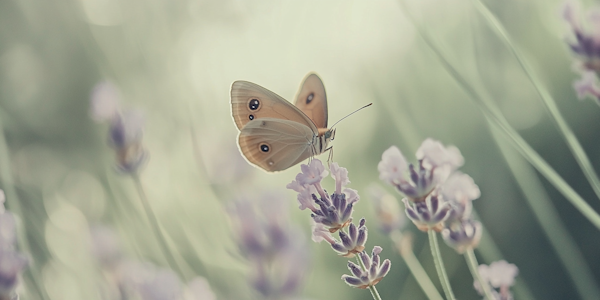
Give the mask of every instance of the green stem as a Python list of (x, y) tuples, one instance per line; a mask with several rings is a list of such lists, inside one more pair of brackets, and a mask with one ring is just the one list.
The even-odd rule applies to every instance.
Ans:
[(170, 250), (166, 239), (160, 228), (159, 222), (151, 207), (138, 174), (133, 172), (132, 176), (138, 193), (151, 227), (157, 240), (159, 246), (163, 254), (166, 259), (169, 266), (175, 271), (185, 278), (189, 279), (183, 271), (177, 262), (173, 254)]
[(495, 299), (491, 292), (489, 283), (483, 280), (480, 275), (478, 271), (478, 263), (474, 253), (473, 249), (469, 249), (464, 255), (468, 266), (472, 274), (473, 278), (477, 280), (481, 287), (484, 292), (485, 298), (488, 300), (493, 300)]
[(460, 74), (435, 45), (431, 39), (417, 24), (409, 14), (408, 16), (415, 26), (419, 34), (441, 62), (443, 67), (449, 72), (460, 86), (481, 110), (485, 116), (495, 127), (499, 128), (513, 145), (548, 181), (552, 183), (554, 187), (584, 215), (596, 228), (600, 230), (600, 215), (574, 190), (559, 175), (521, 136), (510, 125), (493, 102), (491, 96), (485, 91), (477, 92), (474, 87), (470, 85), (464, 77)]
[(454, 300), (456, 299), (454, 295), (451, 287), (449, 281), (443, 262), (439, 248), (436, 232), (430, 229), (428, 232), (429, 241), (432, 254), (437, 273), (443, 288), (445, 295), (448, 300)]
[(403, 237), (402, 233), (398, 229), (389, 234), (400, 254), (406, 263), (411, 273), (429, 300), (444, 300), (437, 290), (437, 289), (415, 255), (410, 247), (402, 244), (406, 242), (402, 240), (408, 237)]
[(522, 158), (500, 140), (497, 130), (492, 130), (493, 136), (510, 168), (515, 179), (525, 196), (525, 199), (531, 208), (533, 213), (572, 281), (581, 298), (587, 300), (600, 299), (600, 291), (597, 285), (593, 279), (594, 277), (589, 265), (585, 260), (580, 250), (563, 223), (558, 212), (550, 200), (543, 186), (534, 170), (524, 162)]
[[(493, 240), (489, 232), (486, 228), (482, 222), (482, 238), (477, 248), (476, 249), (480, 256), (485, 261), (489, 263), (503, 259), (503, 256), (498, 247)], [(513, 287), (513, 290), (515, 295), (515, 299), (535, 299), (526, 282), (526, 278), (519, 278)], [(472, 218), (481, 220), (476, 210), (473, 209), (472, 214)]]
[(474, 4), (478, 10), (484, 17), (496, 34), (505, 44), (516, 59), (534, 87), (536, 91), (541, 98), (552, 118), (563, 136), (580, 167), (583, 171), (585, 176), (600, 200), (600, 180), (583, 148), (575, 135), (561, 114), (554, 100), (549, 93), (544, 87), (540, 80), (519, 50), (515, 46), (502, 24), (497, 19), (489, 9), (479, 0), (473, 0)]
[[(23, 212), (18, 194), (15, 188), (12, 174), (8, 147), (4, 133), (4, 128), (0, 119), (0, 180), (2, 183), (6, 196), (6, 202), (11, 212), (20, 218), (19, 226), (20, 228), (17, 232), (17, 241), (19, 248), (24, 252), (33, 256), (26, 233), (28, 228), (27, 219)], [(33, 262), (24, 272), (25, 273), (25, 277), (30, 279), (36, 291), (41, 299), (49, 299), (45, 292), (42, 281), (38, 275), (42, 273), (38, 267), (38, 263)], [(2, 110), (0, 113), (4, 113)]]
[[(382, 300), (382, 299), (374, 285), (369, 285), (369, 289), (374, 300)], [(359, 254), (358, 256), (357, 254), (356, 259), (360, 265), (363, 270), (363, 271), (368, 272), (368, 271), (360, 258)]]

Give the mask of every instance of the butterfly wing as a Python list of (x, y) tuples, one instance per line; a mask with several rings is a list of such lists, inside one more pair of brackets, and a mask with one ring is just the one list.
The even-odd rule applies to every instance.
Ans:
[(295, 105), (314, 122), (317, 128), (327, 128), (328, 115), (326, 94), (323, 82), (318, 75), (312, 73), (307, 75), (296, 97)]
[(311, 128), (300, 123), (291, 120), (271, 118), (262, 118), (259, 120), (253, 120), (247, 123), (242, 129), (238, 138), (238, 144), (245, 158), (251, 163), (269, 172), (272, 172), (284, 170), (308, 158), (314, 151), (311, 144), (314, 134)]
[(299, 109), (278, 95), (256, 84), (245, 81), (236, 81), (232, 84), (231, 93), (232, 114), (237, 127), (241, 131), (247, 123), (253, 120), (258, 120), (264, 118), (272, 118), (292, 121), (306, 126), (316, 133), (317, 129), (315, 125), (308, 116), (307, 116)]

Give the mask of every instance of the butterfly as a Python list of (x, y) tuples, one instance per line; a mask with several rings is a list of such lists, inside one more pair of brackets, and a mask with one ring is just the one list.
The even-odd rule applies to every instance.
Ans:
[(315, 73), (309, 73), (304, 80), (296, 97), (295, 106), (275, 93), (259, 85), (246, 81), (235, 81), (231, 88), (231, 106), (233, 119), (240, 132), (238, 138), (238, 145), (244, 157), (252, 164), (269, 172), (281, 171), (290, 168), (306, 159), (320, 154), (330, 149), (327, 144), (335, 138), (335, 129), (327, 129), (328, 114), (326, 93), (322, 80)]

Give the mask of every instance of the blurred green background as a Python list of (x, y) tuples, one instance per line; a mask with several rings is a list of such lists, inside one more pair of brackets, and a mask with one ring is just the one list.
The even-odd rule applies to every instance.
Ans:
[[(398, 2), (391, 1), (93, 0), (65, 1), (0, 0), (0, 186), (8, 195), (7, 210), (17, 200), (22, 209), (20, 229), (26, 235), (33, 261), (29, 271), (39, 275), (39, 290), (33, 287), (32, 275), (25, 275), (22, 299), (100, 299), (97, 284), (98, 272), (90, 261), (88, 225), (104, 224), (116, 229), (128, 255), (166, 267), (142, 209), (131, 178), (114, 173), (114, 156), (107, 144), (106, 125), (94, 123), (89, 114), (89, 95), (96, 83), (109, 79), (121, 90), (124, 106), (142, 109), (147, 119), (143, 142), (151, 157), (140, 175), (150, 201), (164, 229), (193, 272), (207, 278), (218, 299), (250, 299), (247, 282), (248, 265), (238, 252), (225, 208), (229, 202), (241, 196), (255, 196), (274, 190), (286, 193), (292, 218), (310, 238), (309, 213), (296, 209), (295, 193), (284, 188), (301, 169), (297, 166), (273, 175), (247, 165), (239, 153), (236, 144), (237, 131), (230, 114), (229, 91), (232, 81), (245, 80), (259, 84), (292, 101), (302, 78), (309, 72), (317, 72), (324, 81), (328, 95), (330, 124), (370, 101), (375, 104), (337, 125), (334, 160), (349, 170), (350, 187), (358, 190), (362, 198), (356, 206), (355, 220), (364, 216), (371, 225), (367, 249), (379, 244), (385, 249), (381, 257), (392, 259), (392, 272), (377, 286), (384, 299), (426, 299), (389, 239), (376, 231), (373, 210), (365, 188), (378, 180), (377, 164), (384, 149), (396, 144), (409, 160), (426, 136), (457, 146), (467, 160), (463, 169), (480, 186), (482, 197), (473, 204), (487, 230), (482, 243), (494, 242), (504, 259), (519, 266), (518, 282), (525, 283), (536, 299), (579, 299), (575, 288), (537, 222), (482, 115), (415, 32)], [(510, 123), (597, 211), (600, 205), (532, 86), (510, 53), (468, 1), (408, 1), (409, 11), (475, 86), (488, 89)], [(571, 85), (577, 75), (571, 71), (572, 58), (564, 39), (570, 32), (560, 17), (560, 1), (509, 1), (486, 1), (539, 74), (596, 167), (600, 170), (600, 107), (591, 100), (578, 101)], [(339, 277), (347, 272), (345, 258), (337, 257), (327, 244), (309, 243), (312, 265), (301, 295), (311, 299), (369, 299), (368, 291), (349, 288)], [(600, 233), (543, 178), (541, 182), (594, 276), (593, 281), (600, 285)], [(442, 252), (458, 299), (481, 299), (472, 288), (472, 279), (463, 258), (442, 243)], [(415, 231), (415, 251), (436, 285), (437, 281), (426, 236), (409, 223), (408, 230)], [(483, 255), (479, 263), (491, 263)]]

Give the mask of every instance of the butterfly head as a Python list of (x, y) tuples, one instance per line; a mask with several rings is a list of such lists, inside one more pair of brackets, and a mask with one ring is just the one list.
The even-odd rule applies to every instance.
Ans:
[(327, 140), (329, 140), (333, 141), (335, 136), (336, 129), (333, 128), (326, 131), (324, 135)]

